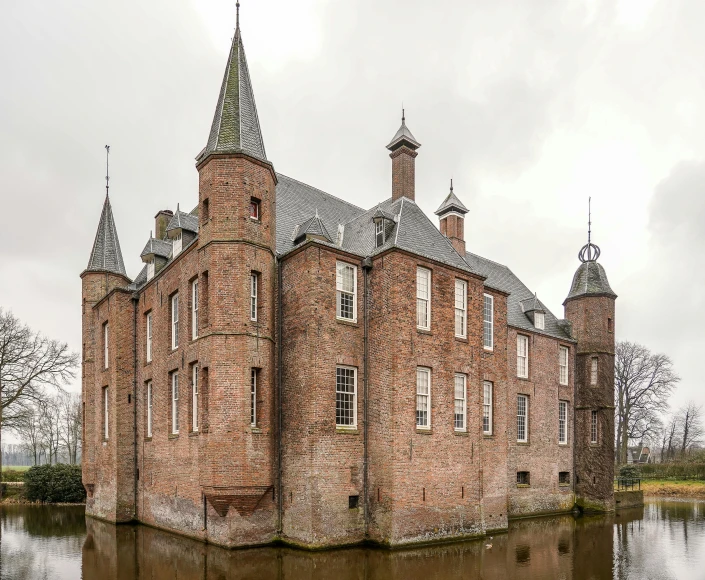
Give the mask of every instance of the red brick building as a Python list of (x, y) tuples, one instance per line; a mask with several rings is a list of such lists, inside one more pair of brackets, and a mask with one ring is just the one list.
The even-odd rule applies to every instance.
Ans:
[(155, 229), (141, 256), (145, 266), (133, 281), (127, 276), (107, 196), (87, 270), (83, 271), (83, 370), (84, 432), (83, 474), (89, 515), (115, 522), (138, 521), (225, 546), (261, 545), (278, 539), (310, 548), (368, 541), (396, 545), (475, 536), (506, 528), (508, 518), (571, 510), (576, 503), (587, 509), (612, 510), (614, 298), (594, 245), (587, 245), (565, 304), (565, 319), (558, 320), (508, 268), (465, 250), (463, 204), (452, 190), (438, 208), (439, 228), (415, 204), (415, 161), (420, 145), (404, 122), (388, 146), (392, 163), (392, 195), (368, 211), (277, 172), (266, 155), (239, 26), (230, 53), (209, 138), (195, 162), (199, 175), (198, 205), (190, 212), (162, 210), (155, 215)]

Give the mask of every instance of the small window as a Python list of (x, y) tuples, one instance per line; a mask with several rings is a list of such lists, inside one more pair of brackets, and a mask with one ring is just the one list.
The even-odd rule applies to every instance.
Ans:
[(359, 505), (359, 495), (353, 495), (349, 496), (349, 509), (357, 509)]
[(153, 329), (152, 312), (146, 313), (146, 362), (152, 362), (152, 343)]
[(173, 372), (171, 379), (171, 411), (172, 433), (177, 435), (179, 432), (179, 379), (178, 372)]
[(152, 279), (154, 277), (155, 273), (155, 259), (153, 258), (147, 262), (147, 279), (148, 281)]
[(171, 310), (172, 332), (172, 349), (178, 348), (179, 342), (179, 298), (177, 293), (172, 296), (171, 301)]
[(199, 318), (199, 289), (198, 278), (192, 282), (192, 340), (198, 338)]
[(249, 207), (250, 217), (251, 219), (259, 221), (260, 219), (260, 207), (261, 203), (259, 199), (253, 197), (250, 201)]
[(257, 393), (258, 373), (258, 369), (252, 367), (250, 375), (250, 401), (251, 412), (250, 414), (251, 424), (252, 428), (257, 426)]
[(494, 300), (492, 295), (484, 294), (483, 311), (483, 347), (488, 350), (493, 350), (493, 304)]
[(455, 431), (466, 431), (466, 376), (463, 374), (455, 374), (454, 395), (454, 427)]
[(528, 409), (529, 403), (528, 396), (524, 395), (518, 395), (517, 400), (517, 442), (521, 442), (524, 443), (528, 441)]
[(357, 267), (343, 262), (336, 262), (336, 288), (337, 318), (354, 322), (356, 322), (356, 311), (357, 301), (356, 297), (357, 291), (356, 285), (357, 279)]
[(467, 334), (467, 283), (463, 280), (455, 279), (455, 336), (461, 338), (466, 338)]
[(598, 412), (594, 410), (591, 413), (591, 444), (598, 444)]
[(343, 428), (356, 428), (357, 410), (357, 369), (353, 367), (338, 366), (336, 369), (336, 426)]
[(417, 370), (417, 385), (416, 408), (416, 425), (417, 429), (430, 429), (431, 425), (431, 369), (418, 367)]
[(558, 440), (559, 444), (567, 444), (568, 440), (567, 430), (568, 412), (567, 414), (568, 405), (568, 401), (559, 401), (559, 409), (558, 432)]
[(172, 256), (174, 258), (180, 254), (182, 250), (182, 234), (180, 231), (172, 241)]
[(559, 383), (562, 385), (568, 385), (569, 377), (568, 370), (569, 348), (560, 345), (559, 350)]
[(258, 305), (258, 276), (256, 272), (252, 272), (250, 278), (250, 319), (253, 321), (257, 321)]
[(570, 485), (570, 472), (566, 471), (563, 471), (559, 472), (559, 477), (558, 479), (559, 485)]
[(517, 485), (526, 486), (530, 485), (530, 472), (526, 471), (518, 471), (517, 474)]
[(153, 415), (153, 403), (152, 382), (148, 381), (146, 385), (146, 437), (150, 438), (152, 437)]
[(192, 432), (199, 432), (199, 403), (198, 405), (199, 397), (199, 367), (195, 363), (192, 368)]
[(598, 379), (598, 357), (591, 357), (590, 380), (590, 385), (597, 385)]
[(545, 328), (545, 314), (542, 312), (535, 312), (534, 315), (534, 324), (535, 328), (542, 330), (546, 329)]
[(528, 378), (528, 337), (523, 335), (517, 335), (517, 377), (524, 378)]
[(483, 435), (492, 435), (493, 431), (493, 383), (488, 381), (483, 381)]
[(417, 328), (425, 330), (430, 330), (430, 307), (431, 285), (431, 271), (425, 268), (417, 267)]
[(103, 388), (103, 412), (104, 434), (104, 440), (108, 440), (109, 436), (109, 392), (107, 386)]
[(614, 329), (613, 322), (612, 318), (608, 318), (607, 324), (608, 330), (608, 332), (613, 332)]
[(202, 203), (201, 222), (205, 224), (209, 219), (210, 218), (209, 211), (209, 199), (205, 198)]
[(109, 368), (109, 325), (107, 322), (103, 324), (104, 352), (104, 368), (107, 369)]
[(385, 242), (385, 236), (384, 219), (378, 219), (375, 223), (375, 247), (381, 247)]

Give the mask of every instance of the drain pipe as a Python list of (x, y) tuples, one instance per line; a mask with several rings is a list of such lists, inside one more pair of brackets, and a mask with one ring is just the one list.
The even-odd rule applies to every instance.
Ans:
[(139, 476), (138, 459), (137, 414), (137, 313), (139, 301), (139, 294), (134, 292), (132, 296), (133, 310), (133, 465), (134, 495), (133, 520), (138, 520), (137, 513), (138, 509), (138, 482)]
[(368, 404), (369, 378), (368, 369), (369, 365), (368, 352), (368, 318), (369, 296), (369, 280), (368, 276), (369, 272), (372, 268), (372, 259), (368, 256), (362, 261), (362, 266), (364, 275), (363, 340), (363, 487), (364, 503), (363, 507), (364, 521), (364, 533), (367, 538), (369, 534), (369, 498), (368, 465)]
[(282, 459), (282, 432), (283, 424), (282, 411), (283, 407), (282, 394), (282, 347), (283, 341), (282, 300), (282, 264), (280, 260), (275, 261), (277, 269), (277, 374), (277, 445), (277, 492), (278, 518), (277, 535), (281, 536), (283, 532), (283, 485), (282, 476), (283, 472)]

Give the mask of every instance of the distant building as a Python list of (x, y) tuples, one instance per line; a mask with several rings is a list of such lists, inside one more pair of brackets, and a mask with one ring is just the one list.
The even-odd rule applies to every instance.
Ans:
[(144, 266), (134, 280), (128, 278), (107, 196), (83, 283), (84, 480), (89, 515), (117, 522), (135, 520), (226, 546), (262, 545), (278, 538), (305, 547), (352, 544), (368, 539), (388, 546), (466, 537), (508, 528), (508, 518), (571, 510), (576, 502), (587, 509), (613, 510), (614, 430), (613, 389), (615, 297), (592, 244), (585, 246), (560, 320), (507, 267), (466, 250), (463, 219), (468, 210), (451, 187), (437, 211), (438, 229), (415, 203), (415, 161), (420, 145), (404, 120), (387, 147), (392, 161), (392, 195), (367, 210), (277, 172), (266, 154), (238, 24), (208, 140), (195, 162), (199, 175), (198, 204), (191, 212), (160, 210), (141, 256)]
[(628, 447), (627, 452), (627, 464), (634, 464), (651, 463), (651, 455), (650, 448), (642, 445), (637, 445), (639, 446)]

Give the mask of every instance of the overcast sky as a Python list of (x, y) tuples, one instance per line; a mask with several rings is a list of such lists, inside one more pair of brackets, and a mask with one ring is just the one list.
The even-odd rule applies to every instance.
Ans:
[[(457, 194), (469, 209), (465, 232), (468, 250), (508, 265), (559, 317), (586, 237), (588, 195), (593, 201), (593, 240), (602, 247), (602, 263), (617, 294), (617, 335), (671, 356), (682, 379), (672, 406), (691, 398), (705, 404), (701, 363), (705, 348), (703, 307), (705, 228), (705, 80), (703, 71), (705, 4), (698, 0), (475, 0), (295, 0), (242, 0), (241, 26), (268, 157), (279, 171), (367, 208), (391, 195), (391, 162), (385, 147), (398, 128), (403, 101), (408, 125), (422, 145), (417, 160), (417, 202), (430, 216), (445, 196), (452, 176)], [(142, 266), (139, 257), (158, 209), (196, 206), (197, 176), (193, 159), (206, 143), (235, 23), (235, 0), (21, 0), (0, 0), (0, 212), (0, 304), (36, 329), (81, 349), (81, 274), (88, 261), (104, 197), (104, 144), (111, 144), (111, 199), (128, 275), (135, 277)]]

